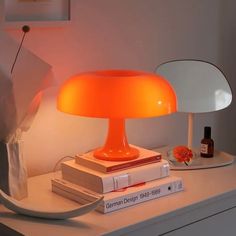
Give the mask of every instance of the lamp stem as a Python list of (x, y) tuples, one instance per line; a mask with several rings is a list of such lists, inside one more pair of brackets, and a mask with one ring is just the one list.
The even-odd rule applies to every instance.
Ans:
[(111, 161), (122, 161), (136, 159), (139, 155), (139, 151), (135, 148), (129, 146), (127, 139), (125, 128), (125, 120), (122, 118), (116, 118), (114, 119), (109, 119), (109, 124), (107, 138), (104, 147), (95, 151), (94, 156), (99, 159)]
[(113, 148), (114, 146), (117, 147), (129, 147), (125, 130), (125, 120), (123, 119), (109, 119), (108, 133), (105, 145), (110, 147)]
[(193, 124), (194, 114), (192, 113), (188, 113), (188, 148), (191, 149), (192, 149), (193, 135)]

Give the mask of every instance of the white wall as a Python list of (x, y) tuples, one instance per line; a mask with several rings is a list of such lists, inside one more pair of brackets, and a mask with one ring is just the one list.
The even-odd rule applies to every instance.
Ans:
[(222, 0), (220, 7), (221, 12), (220, 19), (221, 17), (220, 48), (220, 54), (219, 58), (220, 58), (219, 64), (223, 70), (231, 86), (233, 94), (233, 101), (230, 107), (227, 109), (217, 113), (217, 118), (219, 130), (218, 131), (217, 138), (222, 141), (219, 143), (219, 147), (223, 149), (228, 150), (233, 153), (236, 154), (236, 108), (236, 100), (235, 102), (236, 96), (236, 68), (235, 64), (236, 52), (236, 1), (232, 0), (225, 0), (227, 1)]
[[(82, 71), (115, 68), (124, 68), (154, 71), (157, 65), (171, 59), (189, 58), (202, 59), (225, 67), (229, 59), (232, 63), (235, 57), (229, 58), (224, 54), (224, 63), (222, 63), (222, 46), (225, 42), (222, 38), (222, 27), (226, 24), (223, 15), (231, 10), (230, 5), (222, 10), (221, 0), (167, 0), (163, 1), (159, 0), (72, 0), (74, 6), (72, 10), (73, 18), (71, 25), (61, 28), (52, 28), (32, 29), (25, 41), (24, 45), (52, 65), (58, 85), (71, 75)], [(66, 155), (70, 155), (90, 149), (102, 144), (104, 140), (106, 131), (106, 120), (70, 116), (56, 111), (55, 104), (56, 93), (58, 88), (48, 90), (35, 120), (30, 130), (24, 135), (25, 147), (25, 155), (28, 165), (30, 175), (51, 171), (57, 160)], [(153, 147), (168, 144), (179, 144), (186, 143), (187, 121), (187, 114), (176, 114), (159, 118), (128, 120), (127, 127), (128, 136), (130, 143), (146, 147)], [(221, 112), (220, 116), (213, 113), (196, 116), (194, 144), (198, 146), (203, 134), (203, 125), (211, 125), (216, 139), (216, 145), (236, 153), (236, 148), (229, 144), (229, 140), (217, 135), (222, 128), (218, 126), (223, 122), (227, 132), (233, 133), (231, 125), (225, 124), (225, 113)], [(18, 30), (7, 30), (15, 39), (20, 40), (22, 33)], [(232, 68), (228, 70), (231, 76), (236, 75)], [(232, 0), (229, 4), (235, 5)]]

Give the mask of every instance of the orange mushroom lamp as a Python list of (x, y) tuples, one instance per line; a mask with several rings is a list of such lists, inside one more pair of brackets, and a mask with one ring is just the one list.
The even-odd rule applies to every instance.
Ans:
[(172, 113), (176, 111), (176, 96), (174, 91), (170, 84), (162, 77), (154, 74), (141, 71), (125, 70), (106, 70), (104, 71), (97, 71), (78, 74), (66, 80), (60, 89), (57, 100), (57, 108), (63, 112), (75, 115), (100, 118), (109, 118), (109, 126), (107, 138), (104, 146), (95, 150), (93, 154), (95, 158), (110, 161), (124, 161), (138, 158), (139, 154), (138, 149), (133, 147), (128, 144), (125, 128), (125, 118), (142, 118), (159, 116)]

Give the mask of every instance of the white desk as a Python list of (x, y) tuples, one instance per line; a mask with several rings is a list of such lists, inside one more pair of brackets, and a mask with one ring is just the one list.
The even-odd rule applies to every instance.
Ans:
[[(190, 235), (226, 235), (236, 235), (236, 162), (231, 165), (218, 168), (189, 171), (172, 171), (172, 175), (183, 176), (185, 187), (185, 191), (177, 193), (161, 198), (143, 203), (111, 213), (104, 215), (95, 211), (80, 217), (64, 221), (54, 221), (44, 220), (16, 215), (0, 205), (0, 222), (7, 225), (23, 234), (32, 236), (43, 235), (71, 235), (69, 236), (78, 235), (136, 235), (134, 236), (144, 235), (148, 236), (153, 235), (181, 236)], [(44, 208), (50, 209), (57, 208), (65, 208), (75, 206), (75, 202), (63, 198), (51, 192), (51, 188), (50, 179), (53, 175), (50, 174), (34, 177), (29, 179), (29, 197), (23, 201), (30, 203), (40, 205)]]

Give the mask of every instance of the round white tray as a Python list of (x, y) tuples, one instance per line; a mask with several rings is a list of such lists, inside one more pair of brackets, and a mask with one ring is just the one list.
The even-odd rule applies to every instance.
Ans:
[(210, 158), (206, 158), (200, 157), (199, 152), (198, 150), (194, 150), (196, 154), (191, 163), (187, 166), (186, 164), (175, 161), (168, 160), (167, 153), (170, 149), (170, 147), (163, 147), (165, 148), (156, 149), (154, 150), (161, 153), (163, 158), (167, 160), (168, 161), (170, 165), (170, 169), (175, 170), (190, 170), (199, 169), (212, 168), (219, 167), (231, 164), (234, 162), (235, 158), (236, 157), (232, 155), (222, 151), (219, 151), (215, 150), (214, 153), (214, 157)]

